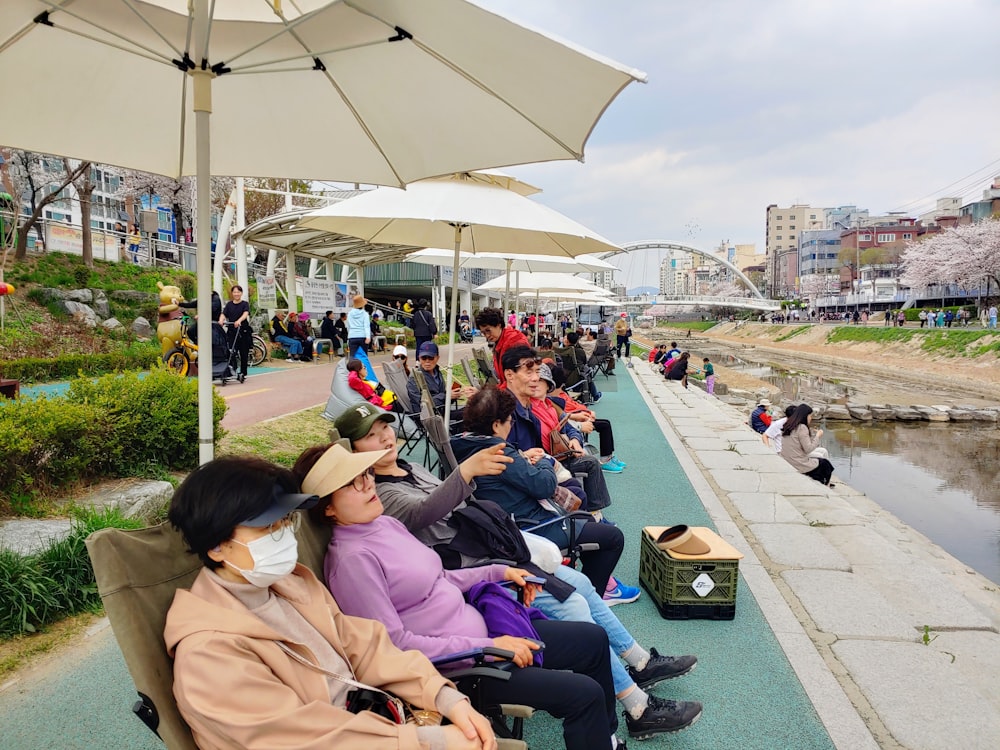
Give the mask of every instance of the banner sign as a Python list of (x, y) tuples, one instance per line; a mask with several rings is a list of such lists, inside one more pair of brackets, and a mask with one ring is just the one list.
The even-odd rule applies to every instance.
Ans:
[[(83, 255), (83, 233), (81, 228), (69, 225), (49, 223), (46, 230), (46, 237), (45, 246), (47, 250), (79, 255)], [(106, 233), (96, 230), (92, 230), (91, 235), (92, 254), (95, 259), (117, 262), (119, 258), (119, 239), (115, 235)]]
[(262, 308), (273, 309), (277, 307), (277, 295), (275, 278), (273, 277), (257, 277), (257, 281), (258, 307)]
[(335, 307), (335, 283), (330, 281), (310, 278), (301, 279), (302, 287), (302, 306), (304, 311), (321, 315), (326, 311)]

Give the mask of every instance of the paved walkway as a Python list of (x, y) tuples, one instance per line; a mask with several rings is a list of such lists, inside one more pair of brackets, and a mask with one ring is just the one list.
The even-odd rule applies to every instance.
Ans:
[(743, 576), (836, 746), (845, 750), (872, 747), (923, 750), (1000, 747), (1000, 597), (996, 586), (839, 480), (832, 490), (796, 473), (743, 424), (747, 416), (698, 390), (663, 380), (643, 362), (632, 373), (719, 532), (748, 556), (739, 565)]
[[(831, 491), (795, 473), (742, 424), (745, 416), (700, 391), (665, 382), (635, 357), (636, 370), (619, 367), (617, 378), (597, 381), (606, 394), (595, 410), (614, 420), (619, 456), (630, 465), (622, 474), (607, 476), (615, 501), (609, 513), (626, 534), (627, 546), (617, 572), (629, 583), (637, 582), (640, 528), (648, 524), (686, 523), (712, 526), (743, 552), (735, 621), (661, 620), (649, 596), (615, 610), (641, 643), (658, 647), (664, 653), (697, 653), (701, 664), (691, 675), (656, 687), (660, 696), (704, 701), (706, 714), (690, 731), (649, 740), (642, 747), (762, 750), (865, 750), (875, 748), (1000, 748), (1000, 598), (994, 586), (843, 484)], [(128, 711), (133, 689), (109, 629), (97, 629), (79, 646), (0, 687), (0, 748), (15, 750), (106, 747), (151, 748), (163, 747)], [(559, 746), (555, 722), (541, 716), (528, 724), (528, 738), (535, 750)], [(924, 624), (932, 628), (929, 645), (921, 643)], [(265, 380), (302, 377), (290, 373), (269, 375)]]

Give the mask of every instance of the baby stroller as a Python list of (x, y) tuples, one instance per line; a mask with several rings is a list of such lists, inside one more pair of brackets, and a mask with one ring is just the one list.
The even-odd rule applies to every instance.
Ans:
[(473, 343), (473, 331), (470, 323), (466, 321), (459, 322), (459, 343)]
[(233, 379), (236, 372), (233, 360), (237, 353), (234, 347), (230, 347), (225, 329), (220, 323), (212, 323), (212, 374), (213, 380), (220, 380), (222, 385), (226, 385), (229, 379)]

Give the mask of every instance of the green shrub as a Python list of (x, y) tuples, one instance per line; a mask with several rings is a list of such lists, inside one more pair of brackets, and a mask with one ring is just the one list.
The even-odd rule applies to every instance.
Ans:
[(65, 616), (99, 608), (100, 600), (85, 543), (86, 538), (94, 531), (108, 527), (131, 529), (140, 528), (144, 525), (138, 520), (124, 517), (118, 509), (81, 511), (77, 514), (68, 535), (37, 554), (25, 556), (6, 549), (0, 549), (0, 637), (4, 638), (37, 631), (39, 627)]
[(34, 558), (23, 556), (11, 550), (0, 548), (0, 637), (5, 638), (24, 633), (36, 632), (37, 627), (52, 619), (57, 609), (56, 582), (42, 571)]
[[(107, 375), (95, 380), (83, 378), (72, 381), (66, 396), (0, 402), (0, 513), (11, 511), (15, 503), (26, 508), (29, 498), (80, 480), (141, 475), (157, 470), (187, 469), (196, 465), (198, 458), (197, 382), (158, 368), (142, 378), (138, 373)], [(226, 409), (222, 396), (213, 393), (214, 440), (221, 439), (223, 432), (220, 425)]]
[(83, 288), (88, 286), (91, 275), (91, 270), (84, 265), (80, 265), (73, 269), (73, 277), (78, 287)]
[(26, 358), (4, 361), (0, 360), (0, 370), (6, 378), (18, 379), (25, 382), (46, 382), (80, 376), (94, 376), (126, 370), (145, 370), (155, 365), (160, 359), (160, 348), (155, 342), (138, 342), (118, 352), (94, 354), (71, 354), (61, 355), (54, 358)]
[(195, 299), (197, 294), (196, 281), (195, 277), (190, 275), (181, 275), (177, 280), (177, 286), (180, 288), (183, 295), (187, 300)]

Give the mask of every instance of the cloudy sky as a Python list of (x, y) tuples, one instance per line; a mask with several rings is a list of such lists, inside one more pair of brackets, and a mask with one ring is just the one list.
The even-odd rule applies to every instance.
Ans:
[[(683, 3), (671, 0), (478, 0), (481, 5), (649, 73), (649, 84), (631, 84), (610, 107), (588, 142), (585, 165), (566, 161), (507, 170), (545, 190), (537, 198), (619, 243), (644, 239), (678, 239), (710, 250), (723, 240), (755, 244), (763, 252), (766, 205), (801, 203), (824, 206), (853, 204), (879, 214), (898, 209), (916, 213), (930, 209), (936, 197), (956, 195), (977, 199), (993, 175), (1000, 175), (1000, 73), (997, 69), (1000, 5), (997, 0), (707, 0)], [(656, 282), (656, 257), (619, 260), (628, 288)]]

